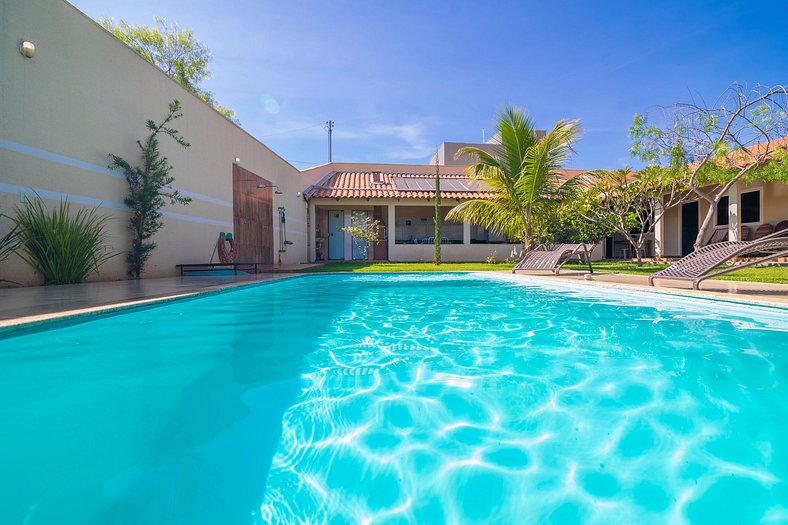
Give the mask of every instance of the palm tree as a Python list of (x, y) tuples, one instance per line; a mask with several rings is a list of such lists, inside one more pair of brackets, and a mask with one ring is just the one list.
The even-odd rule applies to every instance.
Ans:
[(540, 220), (544, 221), (548, 211), (557, 205), (558, 198), (567, 193), (572, 185), (560, 182), (559, 172), (573, 151), (572, 144), (579, 138), (580, 130), (577, 120), (559, 121), (551, 131), (539, 140), (531, 117), (519, 108), (508, 106), (498, 115), (496, 126), (500, 136), (500, 142), (491, 154), (477, 147), (466, 147), (459, 150), (456, 155), (468, 154), (476, 158), (476, 163), (468, 168), (468, 175), (472, 181), (480, 180), (492, 193), (492, 198), (465, 201), (452, 209), (446, 219), (461, 221), (465, 220), (494, 232), (522, 242), (524, 252), (534, 248), (534, 234)]

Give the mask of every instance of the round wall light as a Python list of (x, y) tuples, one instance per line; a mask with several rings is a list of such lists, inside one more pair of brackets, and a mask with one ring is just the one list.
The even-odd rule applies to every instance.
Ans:
[(35, 46), (32, 42), (28, 41), (22, 41), (19, 46), (19, 50), (22, 55), (27, 58), (33, 58), (35, 54)]
[(240, 159), (239, 157), (235, 157), (233, 162), (235, 163), (233, 164), (237, 164), (236, 165), (240, 163)]

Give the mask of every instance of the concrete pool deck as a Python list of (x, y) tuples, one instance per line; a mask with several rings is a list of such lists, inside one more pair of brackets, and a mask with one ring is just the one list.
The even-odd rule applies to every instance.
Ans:
[(87, 283), (70, 285), (5, 288), (0, 289), (0, 329), (68, 317), (86, 315), (133, 306), (186, 297), (206, 292), (287, 278), (299, 275), (295, 273), (263, 273), (232, 276), (190, 276)]
[(640, 290), (655, 293), (667, 293), (672, 295), (687, 296), (769, 306), (788, 307), (788, 284), (781, 284), (718, 280), (706, 280), (701, 283), (701, 290), (693, 290), (689, 282), (665, 280), (657, 280), (654, 287), (648, 286), (648, 276), (611, 273), (594, 273), (589, 281), (585, 278), (586, 272), (568, 270), (557, 276), (543, 272), (517, 272), (517, 276), (535, 277), (561, 281), (581, 281), (585, 283)]
[[(191, 296), (202, 293), (251, 284), (289, 278), (305, 274), (295, 273), (263, 273), (237, 276), (200, 276), (170, 277), (135, 280), (87, 283), (72, 285), (7, 288), (0, 289), (0, 330), (15, 326), (33, 324), (51, 320), (87, 315)], [(585, 283), (662, 293), (788, 308), (788, 285), (778, 284), (712, 280), (703, 282), (701, 291), (692, 290), (690, 284), (673, 281), (664, 281), (653, 287), (647, 286), (647, 276), (606, 273), (595, 273), (592, 280), (586, 280), (583, 272), (566, 271), (557, 277), (545, 272), (518, 272), (517, 276), (522, 276), (567, 282), (578, 281)]]

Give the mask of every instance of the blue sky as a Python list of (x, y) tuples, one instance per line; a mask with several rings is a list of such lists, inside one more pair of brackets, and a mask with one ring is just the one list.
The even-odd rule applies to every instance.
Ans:
[(728, 1), (543, 1), (481, 2), (367, 1), (161, 0), (73, 0), (75, 6), (95, 18), (107, 16), (133, 23), (153, 23), (154, 14), (192, 30), (211, 49), (213, 78), (205, 83), (221, 104), (235, 109), (243, 127), (300, 169), (327, 161), (324, 121), (334, 119), (334, 161), (425, 163), (441, 141), (477, 141), (485, 128), (489, 135), (495, 113), (508, 103), (528, 110), (540, 128), (550, 128), (558, 119), (579, 118), (585, 133), (569, 166), (579, 168), (611, 168), (638, 164), (629, 156), (628, 128), (636, 112), (660, 111), (658, 106), (700, 97), (711, 103), (732, 82), (788, 83), (788, 39), (784, 39), (788, 2), (773, 2), (767, 10), (750, 9), (751, 3)]

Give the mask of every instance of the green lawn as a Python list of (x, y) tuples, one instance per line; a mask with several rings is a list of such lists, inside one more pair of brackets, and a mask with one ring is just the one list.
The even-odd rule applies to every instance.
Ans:
[[(377, 262), (337, 262), (300, 270), (304, 273), (316, 273), (349, 272), (357, 273), (372, 272), (429, 272), (510, 270), (515, 264), (503, 262), (492, 264), (482, 262), (468, 263), (455, 263), (449, 262), (438, 265), (430, 263), (399, 263)], [(715, 278), (723, 280), (758, 282), (788, 284), (788, 266), (772, 266), (768, 267), (750, 267)], [(668, 265), (645, 263), (639, 267), (633, 262), (610, 262), (597, 262), (593, 263), (595, 272), (648, 275), (666, 267)], [(587, 266), (578, 264), (567, 264), (565, 268), (582, 271), (587, 271)]]
[(299, 271), (306, 273), (354, 272), (352, 273), (375, 272), (432, 272), (509, 270), (513, 267), (515, 263), (499, 263), (491, 264), (482, 262), (462, 263), (447, 262), (440, 265), (429, 263), (399, 263), (377, 262), (332, 262), (319, 267), (307, 268)]
[[(749, 267), (716, 277), (714, 279), (734, 281), (763, 282), (768, 283), (788, 284), (788, 266), (769, 266), (767, 267)], [(618, 262), (606, 261), (593, 263), (594, 270), (603, 273), (614, 273), (644, 275), (648, 275), (666, 267), (666, 264), (657, 264), (645, 263), (639, 268), (635, 262)], [(586, 266), (575, 264), (568, 264), (564, 267), (579, 270), (585, 270)]]

